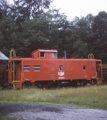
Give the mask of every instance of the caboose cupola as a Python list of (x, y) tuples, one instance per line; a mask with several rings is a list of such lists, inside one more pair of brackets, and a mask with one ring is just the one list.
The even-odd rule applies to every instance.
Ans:
[(56, 50), (46, 50), (40, 49), (38, 50), (37, 50), (33, 52), (32, 53), (32, 58), (39, 59), (57, 59), (57, 55), (58, 51)]

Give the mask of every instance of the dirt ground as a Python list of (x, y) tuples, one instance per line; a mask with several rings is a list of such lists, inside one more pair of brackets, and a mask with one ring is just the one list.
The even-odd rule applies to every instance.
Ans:
[(60, 106), (44, 104), (12, 104), (4, 103), (0, 103), (0, 112), (1, 116), (13, 117), (17, 117), (18, 119), (16, 120), (19, 120), (19, 118), (23, 118), (23, 120), (107, 120), (107, 111), (94, 109), (85, 109), (79, 108), (72, 106)]

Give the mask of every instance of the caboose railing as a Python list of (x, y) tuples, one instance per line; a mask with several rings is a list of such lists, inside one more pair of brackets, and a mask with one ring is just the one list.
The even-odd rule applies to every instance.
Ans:
[(10, 59), (12, 59), (12, 56), (16, 57), (16, 54), (14, 49), (10, 50)]
[[(13, 81), (15, 81), (15, 61), (13, 59), (13, 65), (12, 63), (13, 67), (13, 71), (12, 69), (13, 77)], [(12, 56), (16, 57), (16, 54), (14, 49), (10, 50), (10, 59), (12, 59)]]
[(94, 54), (89, 54), (88, 57), (88, 59), (94, 59)]
[(102, 60), (101, 62), (101, 77), (103, 80), (103, 76), (102, 65)]
[[(12, 77), (13, 81), (12, 79), (13, 83), (13, 87), (16, 88), (22, 88), (22, 84), (21, 81), (17, 80), (16, 81), (15, 68), (15, 60), (12, 60), (12, 75), (13, 79)], [(16, 57), (16, 54), (14, 49), (10, 50), (10, 59), (11, 61), (12, 57)], [(21, 76), (22, 78), (22, 75)]]

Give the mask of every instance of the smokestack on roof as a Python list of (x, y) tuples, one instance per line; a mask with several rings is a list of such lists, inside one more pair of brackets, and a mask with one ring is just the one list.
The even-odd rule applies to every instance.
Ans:
[(64, 57), (66, 60), (66, 50), (64, 50)]

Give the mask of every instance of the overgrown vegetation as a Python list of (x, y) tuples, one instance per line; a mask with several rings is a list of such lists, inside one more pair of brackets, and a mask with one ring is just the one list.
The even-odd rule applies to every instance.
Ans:
[(107, 86), (105, 85), (101, 85), (103, 86), (92, 86), (88, 87), (74, 88), (70, 88), (52, 89), (46, 90), (48, 89), (42, 89), (32, 88), (28, 89), (14, 90), (15, 89), (7, 90), (1, 90), (0, 93), (0, 102), (5, 103), (5, 102), (10, 103), (32, 103), (49, 104), (66, 105), (70, 105), (82, 107), (91, 108), (107, 110)]
[(53, 8), (52, 10), (50, 7), (52, 1), (50, 0), (15, 0), (13, 4), (10, 5), (7, 1), (9, 0), (1, 0), (0, 3), (0, 50), (9, 57), (9, 51), (13, 48), (15, 49), (18, 56), (27, 57), (31, 56), (31, 52), (37, 49), (57, 49), (59, 52), (59, 57), (63, 57), (63, 51), (66, 50), (67, 52), (67, 57), (82, 58), (87, 58), (87, 54), (93, 53), (95, 56), (95, 58), (102, 59), (106, 64), (107, 56), (107, 48), (106, 50), (107, 42), (107, 13), (103, 11), (98, 14), (99, 15), (93, 16), (92, 14), (88, 14), (86, 17), (76, 17), (71, 21), (67, 20), (67, 18), (65, 14), (60, 14), (58, 9)]
[[(0, 120), (17, 120), (17, 118), (13, 117), (1, 117), (0, 115)], [(22, 120), (24, 119), (20, 119), (18, 120)]]

